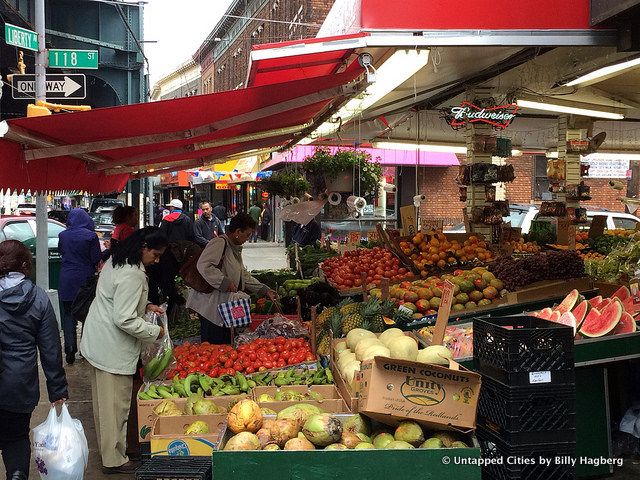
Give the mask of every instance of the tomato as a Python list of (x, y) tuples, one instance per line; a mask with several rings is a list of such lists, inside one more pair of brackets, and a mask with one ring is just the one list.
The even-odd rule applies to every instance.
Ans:
[(274, 339), (274, 341), (275, 343), (280, 345), (286, 343), (286, 339), (284, 337), (280, 336), (279, 336)]
[(284, 350), (280, 355), (281, 359), (287, 360), (290, 357), (291, 353), (289, 350)]
[(238, 353), (236, 351), (232, 351), (229, 355), (229, 358), (233, 360), (236, 360), (238, 357)]
[(257, 355), (255, 353), (251, 352), (248, 356), (249, 360), (253, 362), (254, 361), (257, 359)]
[(251, 374), (255, 372), (256, 370), (253, 366), (249, 366), (245, 369), (245, 373), (247, 374)]
[(233, 360), (229, 359), (224, 363), (224, 367), (227, 369), (231, 368), (233, 366), (234, 362)]
[(268, 347), (267, 352), (270, 353), (275, 353), (277, 351), (277, 347), (274, 345), (272, 345)]
[(223, 364), (225, 364), (229, 359), (229, 355), (224, 354), (219, 356), (219, 362)]
[(316, 359), (316, 357), (310, 353), (306, 355), (305, 360), (309, 362), (317, 360)]
[(284, 359), (280, 359), (276, 364), (276, 366), (280, 368), (285, 366), (286, 365), (286, 361)]

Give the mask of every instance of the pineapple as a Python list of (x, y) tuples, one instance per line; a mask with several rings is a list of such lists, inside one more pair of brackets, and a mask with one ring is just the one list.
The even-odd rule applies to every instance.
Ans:
[(358, 313), (360, 309), (360, 304), (358, 303), (353, 302), (349, 301), (349, 303), (347, 303), (339, 305), (339, 309), (340, 313), (344, 316), (350, 315), (356, 313)]
[[(342, 321), (342, 331), (343, 335), (345, 335), (355, 328), (361, 328), (363, 320), (363, 317), (360, 311), (359, 304), (356, 304), (358, 308), (352, 313), (343, 314)], [(342, 308), (341, 311), (342, 314)]]
[(338, 310), (334, 307), (326, 307), (320, 314), (316, 316), (316, 328), (319, 329), (323, 329), (327, 323), (333, 312)]
[(322, 330), (318, 336), (317, 352), (321, 355), (329, 355), (331, 346), (330, 336), (328, 330)]
[(412, 313), (401, 310), (397, 310), (394, 315), (393, 319), (396, 324), (396, 326), (401, 326), (406, 325), (414, 320), (413, 315)]
[(331, 315), (328, 321), (328, 326), (332, 332), (334, 338), (340, 338), (343, 336), (342, 323), (342, 316), (336, 308)]
[(362, 304), (361, 312), (364, 319), (369, 324), (369, 328), (361, 327), (374, 332), (378, 333), (383, 331), (385, 327), (384, 321), (382, 315), (381, 305), (378, 299), (372, 298)]

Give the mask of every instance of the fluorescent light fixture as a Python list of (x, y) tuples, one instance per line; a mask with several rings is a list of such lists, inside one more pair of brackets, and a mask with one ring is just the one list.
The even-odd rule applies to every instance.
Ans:
[(625, 118), (623, 114), (611, 111), (599, 110), (598, 106), (576, 102), (570, 102), (561, 100), (554, 98), (537, 97), (536, 100), (522, 99), (517, 99), (517, 105), (522, 108), (560, 113), (572, 114), (590, 117), (602, 118), (614, 120), (620, 120)]
[(305, 144), (312, 143), (315, 139), (330, 135), (336, 132), (342, 124), (346, 123), (357, 115), (366, 110), (393, 91), (427, 65), (429, 57), (429, 49), (412, 49), (410, 50), (398, 50), (389, 57), (375, 72), (375, 82), (371, 83), (359, 96), (348, 101), (333, 117), (341, 119), (341, 123), (333, 122), (326, 122), (322, 124), (311, 134), (310, 138), (301, 140), (299, 144)]
[(640, 57), (600, 68), (587, 74), (581, 76), (569, 82), (564, 84), (564, 86), (586, 86), (594, 84), (615, 76), (623, 71), (640, 66)]
[(381, 141), (373, 143), (374, 148), (394, 150), (417, 150), (426, 152), (443, 153), (451, 153), (466, 154), (467, 150), (466, 146), (458, 145), (430, 144), (423, 144), (408, 142)]

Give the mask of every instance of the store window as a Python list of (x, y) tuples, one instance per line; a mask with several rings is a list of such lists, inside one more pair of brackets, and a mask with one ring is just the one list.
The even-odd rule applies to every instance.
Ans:
[(552, 200), (551, 194), (549, 191), (549, 182), (547, 176), (547, 160), (546, 156), (534, 156), (533, 183), (533, 196), (535, 200)]

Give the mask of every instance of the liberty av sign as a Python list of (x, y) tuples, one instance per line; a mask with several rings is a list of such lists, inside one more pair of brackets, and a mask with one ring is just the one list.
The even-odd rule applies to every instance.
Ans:
[(489, 124), (497, 129), (506, 129), (516, 116), (518, 111), (518, 106), (514, 104), (491, 106), (480, 106), (468, 101), (465, 101), (459, 106), (447, 108), (441, 110), (441, 115), (452, 128), (457, 130), (471, 123), (484, 123)]

